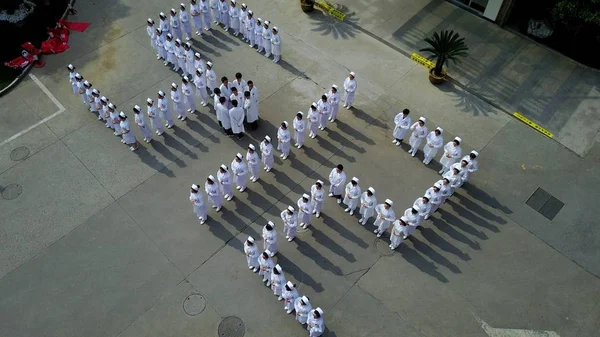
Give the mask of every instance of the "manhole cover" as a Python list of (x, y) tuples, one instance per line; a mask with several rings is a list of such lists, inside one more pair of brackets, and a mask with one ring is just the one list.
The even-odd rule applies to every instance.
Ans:
[(242, 319), (234, 316), (230, 316), (223, 319), (220, 323), (218, 327), (218, 337), (243, 337), (245, 334), (245, 325)]
[(16, 148), (11, 151), (10, 156), (11, 160), (16, 161), (21, 161), (27, 158), (30, 153), (30, 149), (24, 146), (21, 146)]
[(526, 204), (548, 219), (553, 220), (554, 218), (562, 208), (565, 204), (541, 188), (537, 188), (537, 189), (530, 197), (526, 202)]
[(2, 189), (2, 190), (1, 194), (3, 199), (10, 200), (17, 198), (22, 192), (22, 186), (18, 184), (11, 184)]
[(375, 248), (380, 255), (383, 256), (390, 256), (394, 254), (396, 252), (389, 248), (389, 241), (382, 238), (376, 238), (375, 242), (374, 243)]
[(194, 316), (198, 315), (204, 311), (206, 307), (206, 301), (203, 295), (196, 293), (197, 294), (192, 294), (185, 298), (183, 304), (183, 308), (186, 314), (191, 315), (189, 316)]

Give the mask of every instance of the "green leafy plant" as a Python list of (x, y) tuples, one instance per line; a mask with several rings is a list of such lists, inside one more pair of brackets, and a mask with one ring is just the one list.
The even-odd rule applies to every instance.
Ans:
[(577, 32), (585, 25), (590, 25), (597, 29), (600, 25), (600, 0), (559, 0), (551, 11), (558, 19), (562, 23), (569, 29)]
[(461, 38), (459, 34), (453, 31), (443, 30), (444, 31), (434, 33), (432, 37), (429, 37), (424, 40), (430, 46), (419, 51), (432, 53), (427, 59), (434, 60), (435, 58), (435, 66), (433, 71), (434, 75), (442, 77), (443, 73), (443, 67), (450, 61), (456, 64), (460, 62), (460, 58), (468, 56), (468, 48), (465, 43), (465, 39)]

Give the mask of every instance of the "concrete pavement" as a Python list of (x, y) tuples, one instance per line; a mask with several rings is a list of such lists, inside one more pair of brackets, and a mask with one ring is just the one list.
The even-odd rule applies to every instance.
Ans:
[[(212, 109), (202, 107), (196, 115), (133, 154), (71, 95), (64, 67), (70, 61), (125, 113), (179, 78), (154, 58), (145, 36), (145, 17), (170, 8), (160, 3), (110, 2), (102, 7), (84, 0), (74, 21), (93, 21), (93, 41), (81, 34), (73, 38), (82, 40), (65, 53), (48, 59), (48, 66), (34, 73), (67, 110), (48, 122), (0, 147), (0, 185), (20, 184), (24, 191), (17, 199), (0, 201), (2, 219), (0, 293), (1, 336), (189, 336), (214, 335), (222, 318), (236, 315), (244, 320), (246, 336), (307, 335), (304, 330), (283, 312), (282, 305), (246, 267), (241, 244), (248, 235), (258, 236), (266, 220), (274, 220), (281, 231), (280, 210), (293, 203), (318, 179), (326, 178), (333, 165), (343, 162), (349, 175), (361, 178), (361, 188), (375, 187), (378, 199), (392, 198), (399, 214), (438, 178), (436, 162), (427, 167), (390, 143), (390, 126), (396, 111), (409, 106), (413, 116), (426, 115), (429, 127), (443, 126), (446, 140), (459, 135), (465, 140), (463, 148), (481, 150), (480, 172), (394, 254), (387, 247), (387, 238), (376, 240), (370, 224), (363, 228), (330, 198), (311, 231), (302, 231), (293, 243), (282, 242), (277, 258), (288, 278), (299, 284), (299, 291), (325, 310), (326, 336), (355, 336), (401, 334), (409, 336), (486, 336), (477, 316), (493, 327), (554, 331), (563, 336), (595, 336), (599, 325), (597, 248), (590, 204), (594, 201), (596, 148), (583, 160), (457, 86), (431, 87), (424, 69), (360, 30), (334, 28), (349, 39), (335, 39), (315, 33), (314, 19), (323, 27), (345, 27), (317, 13), (305, 18), (297, 7), (283, 2), (247, 3), (254, 12), (281, 27), (284, 52), (282, 65), (275, 65), (220, 29), (193, 45), (215, 62), (218, 77), (240, 71), (260, 89), (261, 128), (240, 142), (219, 133)], [(355, 110), (341, 110), (339, 121), (284, 162), (277, 159), (275, 169), (230, 202), (200, 227), (186, 199), (190, 183), (201, 183), (251, 142), (256, 144), (266, 134), (274, 135), (278, 124), (306, 107), (332, 83), (341, 84), (349, 68), (357, 72), (359, 84)], [(3, 140), (55, 111), (50, 102), (30, 80), (2, 99)], [(523, 204), (538, 185), (566, 203), (553, 222), (546, 220)], [(193, 317), (183, 311), (187, 296), (201, 293), (206, 308)], [(28, 146), (31, 155), (23, 161), (15, 162), (6, 157), (17, 146)], [(577, 169), (577, 190), (567, 179)]]

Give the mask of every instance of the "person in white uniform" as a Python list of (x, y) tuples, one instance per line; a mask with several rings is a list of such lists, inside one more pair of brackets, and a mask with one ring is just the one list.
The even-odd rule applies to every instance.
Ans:
[(374, 231), (377, 235), (377, 237), (381, 237), (384, 232), (390, 227), (390, 225), (396, 218), (394, 211), (392, 209), (393, 203), (390, 199), (386, 199), (384, 203), (380, 204), (375, 207), (375, 211), (377, 215), (374, 225), (378, 227)]
[(221, 22), (220, 11), (220, 0), (210, 0), (210, 7), (213, 13), (214, 21), (212, 21), (216, 24), (219, 24), (223, 22)]
[(270, 282), (270, 278), (272, 271), (274, 267), (274, 263), (271, 257), (272, 255), (271, 251), (265, 250), (259, 257), (259, 267), (260, 269), (258, 275), (263, 277), (262, 278), (263, 283), (266, 282)]
[(275, 26), (272, 30), (271, 41), (271, 47), (272, 53), (274, 57), (273, 61), (274, 63), (278, 63), (280, 61), (282, 53), (281, 41), (280, 34), (278, 34), (279, 30), (279, 28)]
[(190, 13), (192, 17), (192, 22), (196, 30), (195, 34), (199, 36), (202, 35), (202, 30), (203, 26), (202, 19), (202, 14), (200, 6), (197, 2), (197, 0), (191, 0), (190, 3)]
[(104, 96), (103, 95), (100, 99), (101, 104), (101, 108), (100, 112), (105, 122), (105, 127), (108, 128), (112, 128), (112, 121), (110, 118), (109, 110), (108, 106), (109, 100)]
[(250, 179), (253, 183), (257, 181), (259, 179), (260, 165), (260, 158), (258, 154), (254, 145), (249, 143), (248, 148), (246, 155), (246, 160), (248, 165), (248, 169), (250, 173)]
[(270, 22), (266, 19), (263, 24), (262, 37), (262, 48), (264, 49), (266, 57), (270, 57), (271, 53), (271, 42), (272, 32), (270, 28), (269, 29)]
[(195, 52), (193, 55), (193, 63), (192, 65), (195, 72), (196, 69), (200, 69), (203, 73), (205, 73), (207, 69), (207, 65), (206, 63), (199, 52)]
[(284, 228), (283, 231), (286, 236), (286, 240), (287, 238), (289, 243), (295, 238), (297, 230), (297, 217), (295, 213), (293, 206), (289, 206), (279, 214), (284, 224)]
[(227, 31), (229, 30), (229, 11), (230, 5), (224, 0), (220, 0), (219, 5), (220, 22), (223, 26), (224, 30)]
[(255, 243), (255, 239), (250, 235), (244, 243), (244, 251), (249, 269), (256, 273), (259, 269), (259, 261), (258, 263), (259, 253), (258, 248)]
[(185, 67), (184, 72), (187, 76), (190, 81), (192, 81), (195, 70), (199, 67), (195, 67), (195, 53), (190, 42), (185, 42), (187, 43), (183, 44), (185, 59)]
[(269, 173), (273, 166), (274, 162), (273, 147), (271, 143), (271, 137), (269, 136), (265, 136), (264, 140), (260, 143), (260, 148), (262, 156), (262, 161), (264, 165), (264, 170)]
[(330, 90), (327, 95), (328, 102), (330, 107), (330, 116), (328, 120), (333, 123), (337, 118), (338, 113), (339, 109), (340, 97), (338, 91), (338, 86), (334, 84), (333, 83)]
[(328, 196), (336, 198), (338, 204), (342, 202), (342, 196), (345, 180), (346, 182), (346, 175), (343, 170), (344, 168), (342, 164), (338, 164), (335, 168), (333, 168), (329, 175), (330, 187)]
[(451, 192), (450, 180), (445, 178), (442, 179), (437, 181), (436, 184), (440, 185), (441, 202), (439, 206), (434, 208), (431, 212), (431, 213), (435, 212), (440, 205), (446, 202), (444, 201), (450, 196)]
[(392, 227), (392, 231), (390, 237), (390, 242), (389, 249), (394, 250), (410, 235), (409, 232), (410, 231), (409, 226), (406, 222), (405, 216), (395, 220)]
[(159, 91), (158, 94), (158, 110), (160, 111), (162, 118), (167, 121), (166, 122), (165, 127), (169, 128), (169, 129), (173, 128), (174, 124), (173, 117), (169, 104), (168, 100), (165, 95), (164, 91)]
[(207, 194), (207, 198), (212, 202), (212, 207), (216, 209), (217, 212), (219, 212), (222, 206), (222, 196), (219, 187), (216, 182), (216, 180), (213, 175), (209, 175), (205, 184), (205, 191)]
[(317, 109), (319, 113), (319, 130), (323, 130), (327, 127), (328, 121), (330, 114), (330, 106), (328, 102), (327, 97), (326, 95), (322, 95), (320, 100), (317, 104)]
[(202, 18), (204, 29), (204, 30), (209, 31), (211, 28), (211, 23), (210, 25), (211, 19), (211, 14), (210, 10), (209, 5), (206, 0), (201, 0), (200, 5), (200, 10), (202, 14)]
[(431, 208), (430, 199), (426, 196), (422, 196), (424, 197), (418, 198), (416, 199), (413, 204), (413, 208), (418, 210), (420, 218), (425, 218), (430, 212)]
[(78, 94), (78, 89), (77, 82), (75, 78), (76, 73), (75, 71), (76, 67), (71, 64), (70, 63), (67, 67), (67, 68), (69, 71), (69, 82), (71, 85), (73, 94), (76, 95)]
[(300, 111), (298, 111), (293, 121), (294, 135), (295, 142), (294, 146), (295, 146), (299, 149), (303, 146), (305, 138), (305, 122), (303, 118), (303, 113)]
[(245, 20), (246, 40), (249, 44), (250, 47), (253, 48), (255, 44), (255, 31), (256, 21), (253, 16), (253, 12), (252, 10), (248, 10), (247, 15), (247, 19)]
[(424, 158), (423, 163), (426, 165), (430, 163), (437, 153), (439, 149), (443, 146), (443, 129), (438, 126), (435, 130), (430, 132), (427, 136), (426, 140), (426, 144), (423, 149), (424, 154)]
[(437, 182), (436, 182), (433, 186), (426, 190), (425, 195), (429, 200), (430, 208), (428, 212), (424, 215), (424, 219), (429, 219), (429, 218), (434, 211), (438, 209), (442, 201), (442, 195), (440, 190), (441, 186), (441, 183)]
[(231, 87), (228, 81), (228, 77), (223, 76), (222, 78), (221, 76), (221, 85), (219, 86), (220, 92), (221, 90), (221, 95), (227, 99), (227, 105), (226, 105), (229, 109), (231, 108), (230, 101), (231, 91)]
[(233, 160), (231, 164), (231, 168), (234, 175), (234, 180), (236, 184), (236, 189), (243, 193), (246, 188), (247, 182), (248, 169), (246, 164), (243, 159), (243, 154), (237, 153)]
[(317, 133), (319, 129), (319, 124), (320, 116), (318, 111), (316, 102), (313, 102), (311, 105), (307, 114), (308, 125), (309, 131), (309, 137), (313, 139), (315, 138)]
[(286, 279), (281, 266), (278, 263), (273, 269), (271, 275), (270, 280), (267, 284), (272, 290), (274, 295), (277, 296), (279, 301), (283, 300), (282, 294), (284, 286), (286, 282)]
[(421, 116), (420, 119), (409, 128), (413, 131), (409, 139), (409, 144), (411, 147), (408, 152), (410, 154), (414, 157), (415, 156), (422, 141), (427, 135), (428, 128), (425, 126), (426, 118)]
[(419, 214), (418, 210), (413, 207), (406, 209), (403, 215), (404, 220), (409, 226), (408, 231), (408, 235), (412, 235), (420, 225), (422, 220), (422, 218)]
[(177, 73), (180, 69), (184, 74), (186, 72), (186, 68), (185, 61), (186, 60), (185, 51), (182, 43), (180, 39), (176, 39), (174, 43), (174, 47), (175, 55), (177, 62), (176, 66), (173, 70)]
[(156, 28), (155, 31), (155, 41), (157, 52), (157, 60), (158, 60), (162, 59), (165, 65), (167, 65), (168, 58), (168, 54), (166, 49), (165, 48), (166, 34), (168, 33), (163, 32), (160, 28)]
[(235, 99), (231, 101), (232, 107), (228, 112), (230, 120), (232, 133), (236, 136), (239, 141), (244, 137), (245, 128), (244, 127), (244, 120), (245, 116), (244, 109), (237, 105), (241, 104)]
[(86, 80), (83, 83), (84, 89), (84, 93), (82, 97), (84, 101), (84, 104), (88, 106), (89, 109), (87, 110), (92, 111), (92, 107), (91, 107), (90, 103), (93, 102), (92, 97), (92, 83)]
[[(231, 124), (231, 120), (229, 116), (229, 110), (226, 106), (228, 100), (224, 97), (220, 96), (219, 98), (219, 103), (215, 107), (216, 112), (216, 116), (219, 122), (223, 129), (224, 133), (228, 135), (232, 135)], [(219, 90), (217, 87), (215, 90)]]
[(120, 128), (122, 136), (122, 142), (127, 145), (128, 145), (131, 151), (137, 150), (139, 146), (132, 130), (129, 123), (128, 118), (122, 110), (119, 115), (120, 121)]
[(98, 120), (103, 120), (102, 113), (102, 105), (101, 100), (100, 93), (95, 87), (92, 91), (93, 101), (93, 111), (98, 113)]
[(451, 170), (455, 168), (459, 169), (458, 181), (452, 192), (453, 194), (455, 190), (455, 189), (459, 188), (462, 186), (464, 179), (466, 172), (467, 174), (468, 161), (466, 160), (462, 160), (459, 162), (455, 163), (451, 166)]
[(178, 16), (177, 17), (177, 12), (173, 7), (170, 11), (170, 16), (169, 21), (171, 29), (171, 33), (178, 39), (181, 40), (183, 37), (181, 26), (181, 23)]
[(311, 225), (311, 219), (313, 208), (311, 203), (311, 199), (309, 195), (305, 193), (301, 197), (297, 202), (298, 210), (298, 218), (299, 226), (305, 229)]
[(108, 110), (110, 118), (112, 124), (112, 128), (114, 131), (114, 135), (117, 136), (122, 136), (122, 134), (120, 126), (120, 122), (119, 113), (116, 109), (116, 107), (113, 103), (109, 103), (108, 106)]
[(468, 162), (468, 164), (466, 168), (467, 169), (465, 173), (463, 173), (463, 179), (462, 184), (464, 184), (470, 177), (470, 176), (478, 170), (478, 155), (479, 155), (477, 151), (473, 150), (468, 156), (464, 156), (461, 160), (464, 160)]
[(317, 180), (313, 186), (311, 186), (311, 203), (313, 207), (312, 213), (318, 218), (320, 217), (320, 213), (324, 205), (325, 193), (323, 189), (323, 183), (321, 180)]
[(323, 317), (324, 311), (319, 307), (312, 311), (312, 315), (309, 315), (307, 322), (307, 329), (309, 333), (309, 337), (318, 337), (322, 335), (325, 330), (325, 326)]
[(159, 28), (162, 32), (162, 33), (166, 35), (166, 34), (170, 33), (170, 25), (165, 14), (162, 12), (160, 12), (159, 15)]
[(440, 160), (440, 164), (442, 165), (442, 169), (438, 172), (442, 175), (450, 170), (450, 168), (462, 155), (462, 149), (460, 146), (462, 139), (459, 137), (455, 137), (453, 141), (447, 143), (444, 147), (444, 152)]
[(167, 54), (167, 58), (164, 63), (164, 65), (168, 66), (169, 64), (173, 64), (173, 70), (177, 72), (178, 63), (177, 58), (175, 52), (175, 46), (172, 35), (170, 33), (166, 34), (166, 39), (163, 44), (164, 49), (166, 54)]
[(361, 194), (361, 190), (359, 184), (359, 178), (353, 177), (350, 182), (346, 185), (345, 190), (345, 194), (343, 202), (347, 207), (344, 212), (349, 212), (350, 215), (353, 215), (355, 210), (359, 203)]
[(345, 92), (344, 97), (344, 107), (349, 110), (352, 106), (354, 100), (355, 94), (355, 92), (357, 88), (357, 82), (355, 78), (355, 74), (354, 72), (350, 72), (349, 76), (345, 79), (344, 84), (344, 88)]
[(162, 120), (161, 116), (154, 105), (154, 101), (150, 98), (147, 98), (146, 102), (147, 104), (147, 114), (149, 118), (150, 122), (150, 126), (154, 129), (157, 135), (162, 135), (164, 131), (162, 124)]
[(239, 91), (237, 87), (232, 84), (230, 84), (231, 86), (231, 93), (229, 99), (231, 103), (234, 99), (235, 100), (238, 102), (238, 107), (241, 109), (243, 109), (244, 101), (245, 100), (244, 97), (243, 92)]
[(271, 257), (278, 253), (278, 234), (276, 230), (275, 225), (272, 221), (268, 221), (268, 223), (263, 227), (262, 231), (263, 247), (265, 251), (271, 252)]
[(192, 184), (189, 199), (193, 207), (194, 212), (200, 221), (201, 225), (205, 223), (207, 219), (207, 209), (202, 194), (199, 190), (199, 186), (195, 184)]
[(81, 100), (82, 100), (83, 104), (85, 104), (85, 100), (84, 95), (85, 92), (83, 83), (83, 76), (78, 73), (75, 74), (75, 78), (77, 89), (77, 95), (79, 95)]
[(193, 114), (196, 110), (196, 106), (194, 98), (194, 94), (193, 85), (190, 81), (187, 75), (182, 78), (182, 89), (184, 100), (183, 99), (184, 110), (186, 106), (188, 107), (187, 112), (189, 112)]
[(239, 34), (240, 27), (239, 16), (239, 9), (236, 5), (236, 0), (231, 0), (230, 2), (230, 6), (228, 10), (229, 12), (229, 21), (230, 25), (234, 32), (233, 35), (236, 36)]
[(194, 77), (194, 84), (196, 88), (196, 95), (200, 97), (201, 99), (201, 105), (203, 106), (207, 106), (208, 104), (208, 93), (206, 87), (206, 78), (202, 69), (198, 68), (195, 73), (196, 73)]
[(247, 10), (247, 5), (243, 2), (240, 7), (238, 18), (239, 20), (239, 30), (242, 34), (242, 37), (245, 42), (247, 41), (246, 36), (246, 30)]
[(410, 111), (409, 109), (405, 109), (400, 113), (395, 116), (394, 121), (395, 125), (393, 133), (393, 143), (399, 147), (402, 143), (404, 138), (410, 127), (412, 123), (412, 119), (409, 115)]
[(293, 313), (295, 301), (299, 296), (299, 295), (296, 289), (296, 285), (289, 281), (288, 281), (284, 287), (283, 291), (282, 296), (284, 300), (284, 310), (286, 310), (287, 314)]
[(157, 59), (160, 59), (160, 55), (157, 48), (156, 41), (156, 29), (154, 26), (155, 22), (152, 18), (148, 18), (147, 21), (147, 33), (150, 39), (150, 43), (151, 47), (156, 53)]
[(307, 323), (307, 321), (308, 317), (312, 310), (312, 306), (307, 296), (303, 296), (301, 297), (296, 299), (294, 306), (296, 315), (296, 319), (299, 323), (303, 325)]
[(246, 116), (246, 121), (248, 124), (251, 131), (256, 130), (258, 123), (258, 106), (256, 102), (252, 99), (250, 91), (244, 91), (244, 108)]
[(177, 113), (177, 119), (179, 119), (183, 121), (187, 119), (186, 113), (180, 91), (179, 92), (178, 86), (176, 83), (172, 83), (171, 86), (171, 98), (173, 106), (173, 110)]
[(217, 81), (217, 77), (215, 72), (213, 69), (213, 63), (209, 61), (207, 62), (206, 63), (206, 72), (207, 87), (210, 93), (210, 96), (213, 97), (214, 95), (214, 91), (217, 87), (218, 89)]
[(144, 142), (145, 142), (149, 143), (152, 139), (152, 133), (146, 122), (144, 115), (141, 113), (141, 109), (138, 105), (134, 105), (133, 109), (135, 116), (134, 115), (134, 120), (141, 132), (144, 138)]
[[(263, 28), (262, 24), (262, 20), (261, 18), (257, 18), (255, 24), (254, 32), (255, 38), (254, 43), (255, 41), (256, 48), (259, 53), (262, 49), (262, 32)], [(254, 45), (252, 45), (251, 48), (254, 48)]]
[(366, 191), (362, 193), (360, 201), (361, 205), (359, 212), (361, 214), (361, 218), (359, 219), (359, 223), (364, 226), (367, 222), (375, 213), (375, 209), (377, 202), (375, 195), (375, 190), (373, 187), (369, 187)]
[(189, 13), (186, 11), (186, 7), (184, 3), (181, 3), (180, 6), (179, 18), (184, 32), (186, 33), (186, 40), (189, 41), (192, 39), (192, 30)]
[(220, 187), (221, 193), (227, 201), (231, 201), (233, 199), (233, 195), (232, 180), (231, 175), (226, 165), (222, 164), (219, 169), (217, 173), (217, 177)]
[(443, 175), (443, 178), (449, 179), (448, 180), (450, 184), (450, 193), (448, 197), (452, 195), (457, 188), (459, 187), (462, 177), (460, 173), (461, 169), (457, 167), (453, 167)]
[(288, 128), (289, 123), (286, 121), (284, 121), (278, 130), (277, 136), (278, 140), (278, 145), (277, 149), (281, 151), (280, 157), (284, 160), (288, 158), (290, 151), (290, 134)]
[(230, 83), (231, 87), (231, 88), (235, 87), (240, 95), (243, 95), (244, 91), (248, 90), (248, 86), (247, 82), (243, 79), (243, 75), (239, 72), (238, 71), (235, 75), (235, 80)]

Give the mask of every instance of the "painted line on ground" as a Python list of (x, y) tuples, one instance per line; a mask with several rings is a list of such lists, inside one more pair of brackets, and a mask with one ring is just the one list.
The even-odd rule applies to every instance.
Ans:
[(540, 126), (536, 123), (532, 121), (518, 112), (514, 112), (512, 115), (519, 120), (537, 131), (550, 138), (553, 138), (553, 133), (552, 133), (546, 129)]
[(65, 108), (47, 88), (35, 75), (29, 73), (29, 76), (38, 86), (49, 98), (57, 107), (58, 111), (23, 130), (17, 133), (9, 138), (5, 140), (0, 143), (0, 147), (23, 135), (41, 125), (47, 122), (62, 113), (66, 110)]

